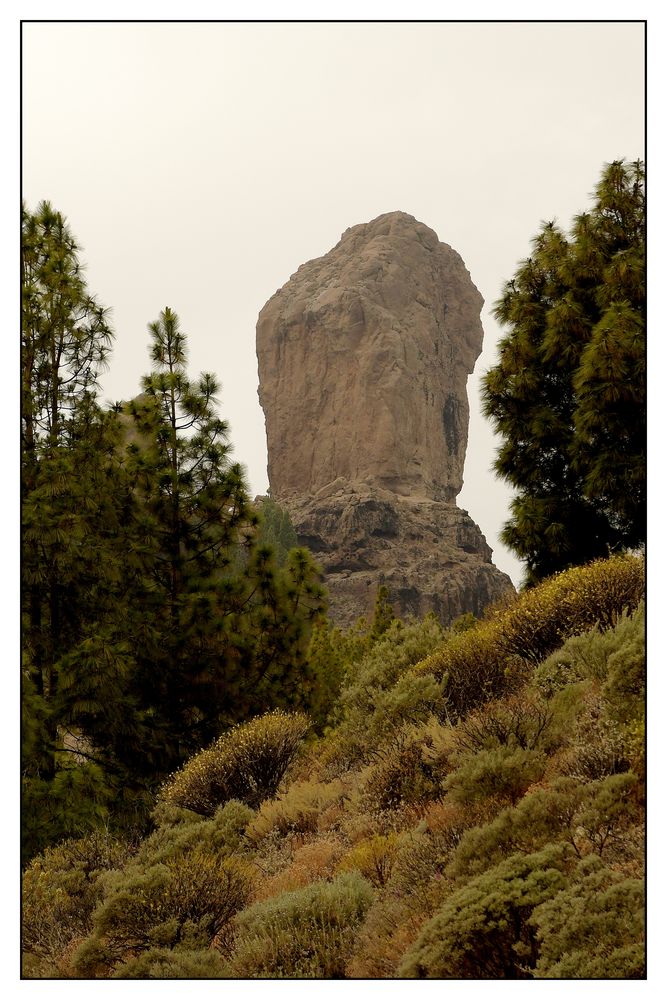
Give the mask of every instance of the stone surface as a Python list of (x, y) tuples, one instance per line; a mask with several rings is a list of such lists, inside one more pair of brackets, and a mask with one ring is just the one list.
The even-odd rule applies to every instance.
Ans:
[(445, 622), (468, 610), (477, 614), (512, 585), (491, 563), (491, 552), (477, 526), (454, 502), (462, 486), (469, 417), (466, 383), (482, 347), (481, 300), (460, 256), (424, 225), (405, 213), (393, 212), (347, 230), (331, 252), (302, 266), (262, 309), (256, 329), (261, 401), (266, 420), (269, 479), (273, 498), (289, 510), (301, 542), (308, 544), (324, 567), (335, 620), (346, 626), (371, 609), (378, 585), (385, 582), (398, 612), (420, 616), (433, 609)]

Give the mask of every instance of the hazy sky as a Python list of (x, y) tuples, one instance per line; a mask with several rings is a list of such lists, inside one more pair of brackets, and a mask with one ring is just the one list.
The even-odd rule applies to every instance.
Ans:
[(23, 194), (30, 208), (46, 198), (66, 216), (84, 251), (89, 288), (110, 310), (116, 341), (102, 396), (112, 400), (133, 397), (149, 365), (147, 326), (167, 304), (176, 311), (189, 338), (191, 372), (213, 371), (222, 379), (221, 414), (230, 422), (235, 458), (246, 466), (253, 495), (267, 491), (264, 419), (257, 398), (255, 323), (261, 307), (301, 264), (330, 250), (347, 227), (396, 209), (411, 213), (460, 253), (484, 299), (485, 346), (469, 385), (471, 419), (464, 488), (458, 501), (483, 529), (497, 565), (519, 582), (520, 566), (497, 540), (507, 514), (508, 490), (490, 471), (496, 444), (479, 407), (479, 377), (493, 364), (500, 331), (491, 314), (492, 305), (530, 247), (541, 220), (556, 218), (564, 227), (585, 207), (605, 161), (644, 158), (644, 26), (639, 23), (31, 23), (23, 27)]

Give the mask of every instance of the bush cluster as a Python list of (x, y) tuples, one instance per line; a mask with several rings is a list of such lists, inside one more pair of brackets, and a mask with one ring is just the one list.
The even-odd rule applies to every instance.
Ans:
[(252, 842), (256, 843), (271, 835), (284, 836), (291, 833), (311, 833), (317, 831), (320, 814), (329, 806), (342, 800), (345, 794), (345, 788), (340, 780), (335, 779), (331, 782), (296, 782), (279, 798), (264, 801), (247, 828), (246, 835)]
[[(453, 632), (434, 653), (434, 622), (402, 627), (379, 613), (372, 638), (360, 642), (360, 674), (350, 663), (337, 727), (309, 743), (308, 751), (293, 763), (308, 724), (303, 716), (274, 713), (231, 731), (171, 777), (152, 815), (154, 830), (133, 850), (108, 838), (73, 840), (33, 861), (24, 878), (26, 975), (138, 978), (304, 978), (375, 977), (502, 978), (637, 977), (643, 975), (643, 835), (644, 609), (636, 600), (639, 560), (615, 557), (606, 568), (597, 564), (564, 574), (494, 611), (490, 619)], [(535, 665), (551, 642), (559, 644)]]
[(237, 799), (255, 808), (264, 799), (274, 794), (309, 728), (309, 721), (303, 714), (274, 711), (234, 728), (222, 736), (211, 746), (193, 757), (166, 783), (161, 792), (161, 800), (206, 816), (212, 815), (219, 805), (231, 799)]
[(81, 944), (74, 957), (74, 967), (81, 976), (94, 977), (115, 972), (122, 975), (122, 962), (154, 947), (197, 949), (208, 947), (234, 915), (248, 903), (252, 888), (251, 868), (241, 860), (222, 856), (209, 850), (199, 848), (152, 867), (131, 866), (112, 877), (107, 877), (105, 898), (93, 915), (93, 934)]
[(303, 889), (282, 894), (266, 901), (256, 903), (238, 915), (235, 921), (236, 937), (233, 955), (226, 969), (228, 975), (240, 978), (343, 978), (347, 962), (352, 952), (357, 929), (373, 900), (373, 887), (357, 872), (343, 873), (330, 882), (317, 881)]
[(25, 954), (30, 957), (25, 971), (31, 975), (63, 975), (66, 971), (66, 956), (72, 944), (86, 936), (92, 928), (92, 914), (103, 897), (103, 875), (109, 871), (122, 868), (131, 856), (131, 851), (127, 844), (117, 840), (100, 831), (79, 839), (71, 839), (47, 849), (30, 863), (23, 875), (22, 900), (22, 941)]
[(626, 555), (619, 555), (565, 571), (524, 592), (514, 601), (496, 611), (490, 619), (452, 638), (414, 668), (418, 675), (431, 674), (443, 682), (445, 711), (456, 716), (462, 716), (481, 703), (519, 686), (529, 675), (525, 667), (538, 665), (570, 637), (598, 626), (602, 629), (614, 628), (624, 612), (633, 612), (642, 600), (644, 591), (644, 564), (642, 558)]

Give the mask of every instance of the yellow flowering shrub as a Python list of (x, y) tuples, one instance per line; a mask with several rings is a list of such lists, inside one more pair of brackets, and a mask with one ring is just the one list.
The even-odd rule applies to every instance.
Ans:
[(375, 886), (382, 887), (386, 884), (390, 876), (396, 858), (397, 850), (398, 834), (392, 832), (386, 835), (375, 835), (354, 845), (343, 858), (338, 867), (339, 872), (357, 870)]
[(264, 799), (275, 793), (285, 772), (297, 753), (302, 740), (310, 726), (307, 717), (300, 713), (289, 714), (281, 711), (274, 711), (237, 726), (222, 736), (209, 747), (194, 756), (166, 782), (159, 795), (164, 802), (210, 817), (221, 804), (231, 799), (237, 799), (255, 808)]
[(416, 674), (431, 674), (443, 682), (446, 715), (461, 716), (482, 703), (516, 688), (527, 678), (527, 669), (540, 663), (570, 637), (598, 625), (602, 629), (613, 628), (624, 612), (633, 612), (644, 596), (644, 561), (640, 558), (628, 555), (618, 555), (557, 574), (497, 610), (490, 619), (452, 638), (413, 668)]

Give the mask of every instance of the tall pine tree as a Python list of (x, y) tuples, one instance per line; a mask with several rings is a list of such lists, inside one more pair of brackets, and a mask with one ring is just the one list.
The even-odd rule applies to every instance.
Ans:
[(509, 331), (500, 343), (499, 363), (486, 374), (483, 384), (484, 410), (503, 439), (495, 463), (496, 472), (518, 490), (502, 538), (525, 563), (527, 583), (622, 547), (636, 547), (645, 540), (645, 212), (643, 164), (618, 161), (607, 166), (596, 189), (593, 209), (575, 218), (569, 238), (552, 222), (544, 224), (533, 242), (533, 255), (521, 264), (495, 307), (495, 315)]
[(250, 502), (241, 465), (231, 462), (227, 424), (216, 414), (217, 379), (206, 372), (196, 380), (188, 378), (186, 341), (176, 314), (167, 307), (149, 328), (153, 371), (142, 380), (143, 394), (128, 407), (138, 438), (129, 448), (140, 506), (140, 536), (143, 540), (144, 577), (135, 597), (137, 675), (143, 704), (152, 706), (154, 761), (158, 770), (169, 769), (220, 732), (220, 728), (257, 712), (284, 705), (307, 707), (309, 689), (317, 680), (307, 676), (306, 653), (310, 622), (323, 611), (323, 597), (318, 571), (305, 550), (292, 550), (282, 570), (277, 567), (271, 549), (258, 543), (258, 515)]
[(77, 832), (102, 814), (108, 794), (98, 760), (75, 743), (79, 733), (71, 733), (63, 703), (62, 660), (108, 610), (107, 595), (117, 589), (121, 570), (116, 543), (119, 489), (109, 481), (109, 459), (113, 452), (113, 423), (96, 407), (95, 396), (98, 378), (109, 353), (112, 336), (105, 311), (88, 292), (79, 257), (80, 250), (64, 218), (43, 201), (34, 213), (22, 209), (22, 342), (21, 365), (22, 411), (22, 605), (24, 725), (23, 757), (25, 840), (28, 851), (59, 835)]

